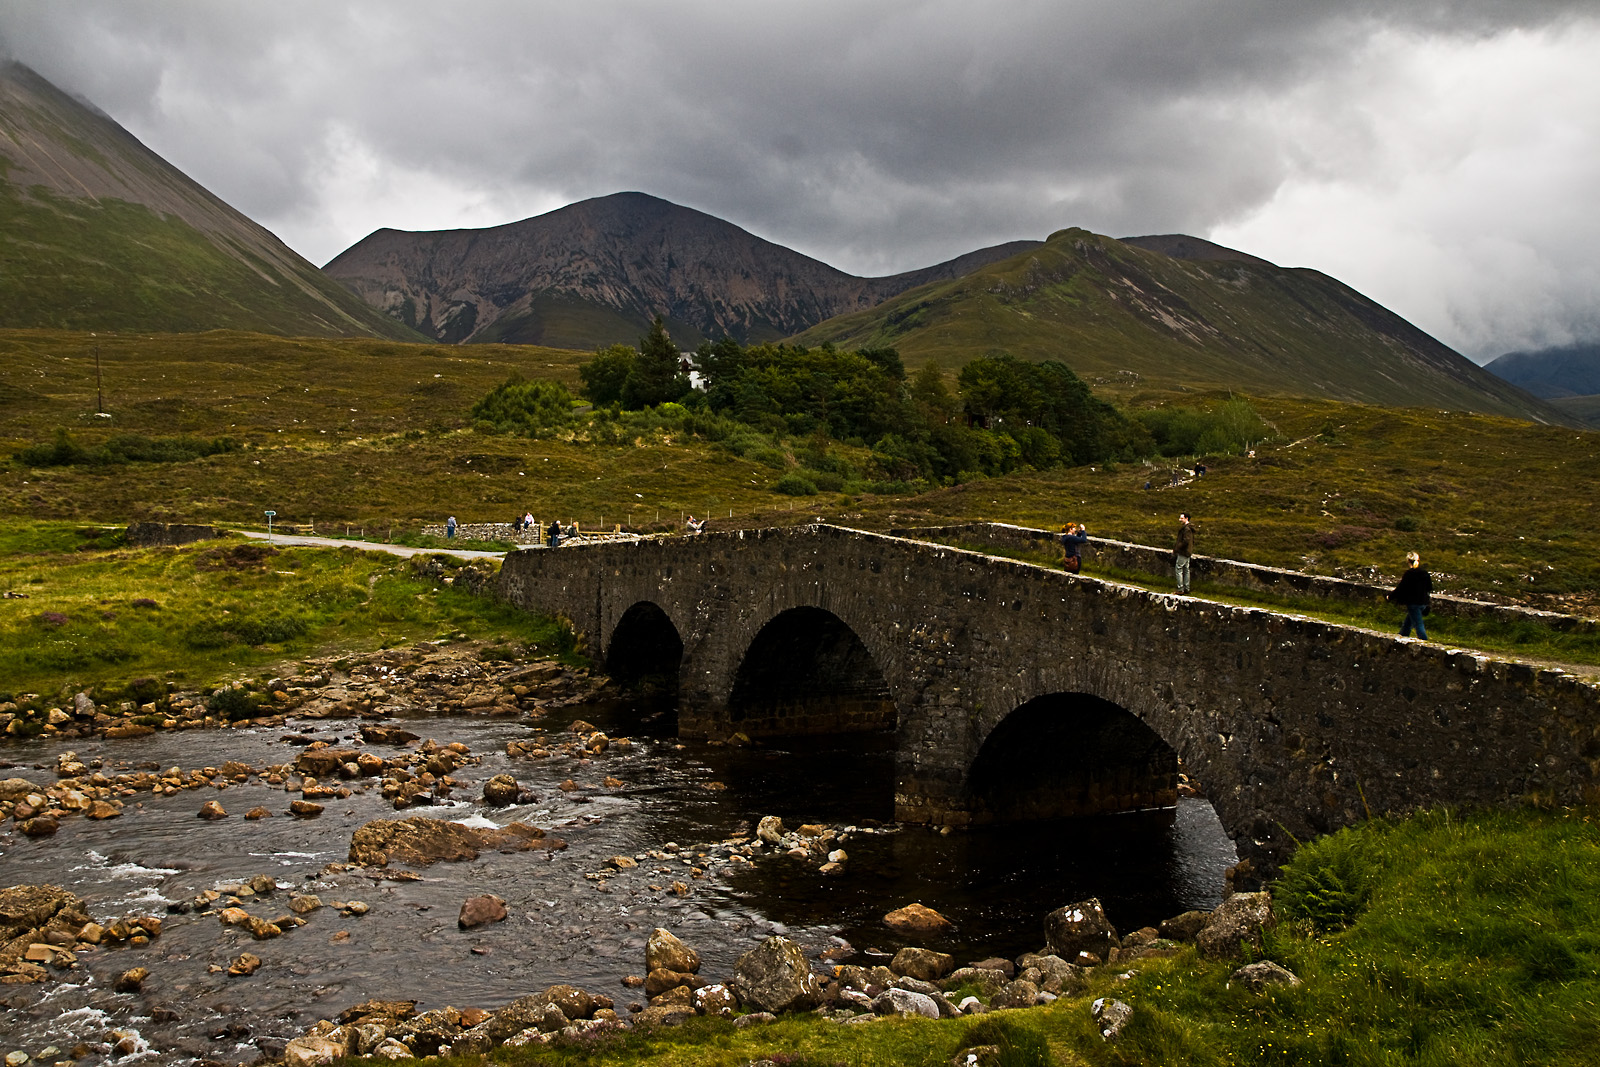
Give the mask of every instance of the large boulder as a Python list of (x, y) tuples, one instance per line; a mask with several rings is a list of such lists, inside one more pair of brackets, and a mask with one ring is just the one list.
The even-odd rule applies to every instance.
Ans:
[(475, 859), (481, 851), (517, 851), (530, 848), (558, 849), (564, 847), (564, 842), (546, 835), (542, 829), (515, 822), (502, 829), (480, 829), (453, 822), (419, 816), (403, 820), (374, 820), (358, 828), (353, 835), (348, 857), (351, 863), (382, 867), (393, 861), (421, 867), (441, 861), (451, 862)]
[(800, 1011), (814, 1008), (821, 1000), (820, 980), (810, 970), (808, 961), (799, 946), (789, 939), (774, 935), (738, 958), (732, 984), (742, 1003), (753, 1010), (767, 1012)]
[(1192, 910), (1162, 921), (1158, 930), (1160, 937), (1174, 941), (1192, 942), (1210, 919), (1210, 913), (1205, 911)]
[(918, 903), (914, 903), (887, 913), (884, 917), (884, 922), (890, 929), (903, 934), (915, 934), (924, 935), (941, 933), (949, 929), (953, 924), (935, 910)]
[(1088, 952), (1103, 960), (1108, 958), (1109, 950), (1118, 946), (1119, 940), (1115, 929), (1106, 917), (1100, 901), (1095, 897), (1053, 910), (1045, 918), (1045, 932), (1048, 943), (1054, 954), (1070, 961), (1076, 959), (1079, 952)]
[(1235, 893), (1214, 911), (1206, 925), (1195, 938), (1202, 957), (1223, 958), (1239, 955), (1245, 945), (1258, 953), (1261, 949), (1263, 932), (1274, 924), (1269, 891), (1251, 893)]
[(685, 945), (680, 939), (664, 928), (656, 928), (649, 936), (646, 946), (646, 972), (660, 969), (689, 974), (699, 973), (701, 958), (697, 951)]

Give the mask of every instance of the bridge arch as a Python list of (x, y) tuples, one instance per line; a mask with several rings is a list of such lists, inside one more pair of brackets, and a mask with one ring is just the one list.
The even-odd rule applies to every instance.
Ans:
[(1017, 822), (1175, 807), (1179, 754), (1172, 745), (1134, 713), (1109, 700), (1085, 692), (1054, 692), (1029, 699), (1000, 720), (982, 740), (966, 776), (964, 800), (973, 822)]
[(784, 609), (765, 623), (750, 642), (734, 674), (726, 707), (730, 728), (752, 735), (889, 732), (897, 726), (897, 711), (891, 689), (878, 662), (856, 631), (835, 613), (813, 605)]
[(626, 687), (643, 683), (676, 692), (685, 649), (681, 634), (666, 611), (653, 601), (637, 601), (624, 612), (613, 629), (606, 647), (605, 671)]

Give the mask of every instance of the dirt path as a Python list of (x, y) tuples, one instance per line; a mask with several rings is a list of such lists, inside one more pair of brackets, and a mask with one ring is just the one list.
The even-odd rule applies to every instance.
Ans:
[(506, 552), (463, 549), (418, 548), (393, 544), (302, 535), (286, 535), (275, 533), (270, 536), (263, 532), (240, 529), (239, 533), (246, 537), (270, 542), (275, 545), (293, 545), (338, 548), (348, 547), (369, 551), (380, 551), (404, 557), (409, 557), (421, 554), (434, 554), (441, 553), (468, 559), (503, 558)]

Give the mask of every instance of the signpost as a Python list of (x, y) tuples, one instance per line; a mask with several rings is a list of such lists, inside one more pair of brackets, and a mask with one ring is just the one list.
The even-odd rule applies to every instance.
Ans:
[(263, 513), (266, 515), (268, 522), (268, 538), (270, 543), (272, 539), (272, 520), (276, 514), (275, 510), (268, 509)]

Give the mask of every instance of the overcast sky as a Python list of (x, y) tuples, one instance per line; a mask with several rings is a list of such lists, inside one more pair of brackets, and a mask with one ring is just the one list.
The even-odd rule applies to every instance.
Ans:
[(0, 5), (0, 47), (61, 86), (91, 100), (169, 160), (320, 265), (377, 227), (420, 229), (501, 224), (611, 191), (640, 190), (700, 209), (859, 275), (916, 268), (985, 245), (1076, 225), (1116, 236), (1183, 231), (1341, 278), (1481, 362), (1510, 349), (1600, 338), (1600, 3), (1550, 0), (1050, 0), (1006, 3), (834, 0), (681, 2), (438, 0), (5, 0)]

